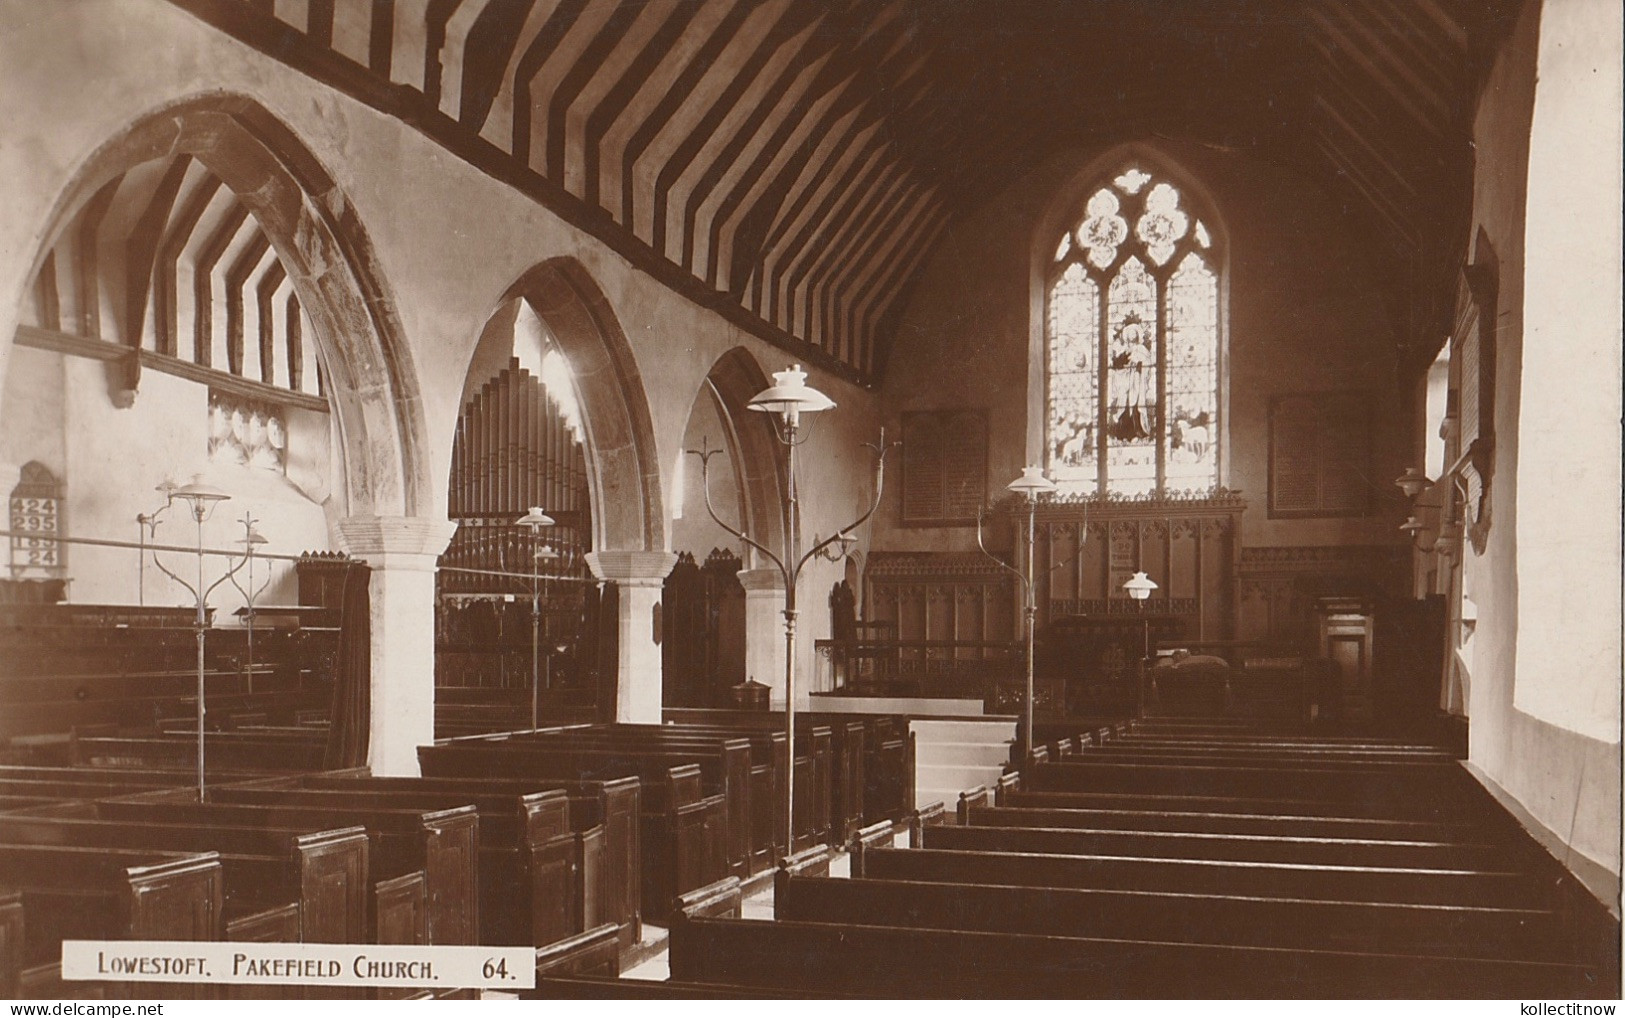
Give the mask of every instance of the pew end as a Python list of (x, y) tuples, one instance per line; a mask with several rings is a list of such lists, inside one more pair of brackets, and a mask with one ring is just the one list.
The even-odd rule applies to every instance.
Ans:
[[(894, 837), (894, 824), (888, 820), (883, 820), (862, 828), (854, 835), (849, 845), (849, 855), (850, 875), (855, 878), (863, 876), (866, 853), (873, 848), (890, 846)], [(940, 809), (942, 805), (937, 802), (936, 806)]]
[(956, 815), (956, 823), (960, 826), (968, 826), (970, 808), (975, 807), (993, 805), (993, 797), (991, 792), (984, 784), (959, 793)]
[[(922, 841), (924, 828), (945, 823), (947, 817), (945, 804), (939, 800), (918, 809), (911, 815), (909, 826), (909, 846), (918, 847)], [(859, 875), (854, 871), (853, 876)]]
[(696, 918), (738, 918), (741, 914), (742, 898), (741, 883), (736, 877), (727, 877), (716, 882), (678, 896), (673, 901), (671, 920), (673, 926), (684, 920)]
[[(539, 986), (545, 978), (593, 976), (616, 978), (620, 973), (620, 929), (616, 923), (604, 923), (593, 928), (535, 949), (535, 974)], [(520, 999), (537, 999), (535, 991), (522, 991), (519, 995)]]
[(1021, 776), (1020, 771), (1011, 771), (1001, 776), (996, 782), (994, 788), (994, 805), (1004, 805), (1007, 799), (1012, 793), (1021, 790)]
[(775, 901), (791, 879), (799, 877), (828, 877), (830, 864), (833, 854), (828, 848), (820, 846), (800, 852), (782, 861), (774, 877)]

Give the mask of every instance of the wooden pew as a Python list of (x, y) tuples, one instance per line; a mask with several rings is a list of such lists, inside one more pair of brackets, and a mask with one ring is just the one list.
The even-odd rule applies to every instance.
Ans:
[(1214, 766), (1191, 764), (1096, 763), (1087, 753), (1071, 761), (1024, 769), (1023, 784), (1030, 791), (1108, 791), (1133, 794), (1163, 794), (1187, 796), (1300, 799), (1322, 802), (1381, 803), (1416, 815), (1443, 815), (1455, 808), (1470, 779), (1457, 764), (1351, 765), (1323, 769), (1292, 766)]
[[(96, 805), (99, 817), (160, 823), (212, 824), (280, 828), (357, 824), (366, 827), (371, 845), (369, 857), (375, 881), (421, 871), (428, 902), (428, 938), (433, 944), (474, 944), (478, 936), (478, 815), (472, 806), (441, 810), (386, 809), (372, 807), (363, 800), (344, 807), (274, 806), (189, 801), (176, 793), (100, 801)], [(385, 925), (384, 917), (374, 915), (371, 925), (376, 932)]]
[(1417, 809), (1402, 803), (1375, 801), (1359, 802), (1353, 801), (1331, 802), (1299, 797), (1200, 795), (1106, 791), (1033, 790), (1030, 785), (1008, 795), (1000, 805), (1030, 808), (1136, 810), (1300, 818), (1399, 820), (1449, 825), (1472, 821), (1473, 816), (1458, 804), (1442, 805), (1435, 810)]
[(142, 984), (139, 993), (124, 992), (127, 984), (64, 983), (60, 977), (60, 942), (65, 939), (150, 940), (219, 940), (223, 935), (223, 874), (219, 858), (212, 853), (168, 853), (145, 850), (0, 844), (0, 872), (23, 899), (24, 967), (18, 976), (18, 996), (33, 999), (89, 996), (93, 992), (111, 992), (121, 996), (212, 997), (212, 987), (196, 983)]
[(968, 816), (970, 826), (1072, 828), (1102, 830), (1186, 832), (1196, 834), (1230, 834), (1430, 841), (1468, 841), (1478, 828), (1465, 823), (1435, 823), (1423, 821), (1386, 820), (1357, 817), (1298, 817), (1263, 814), (1141, 809), (1125, 809), (1017, 807), (999, 805), (971, 807)]
[(1261, 898), (1065, 887), (1028, 887), (863, 879), (839, 880), (780, 874), (775, 892), (775, 918), (801, 921), (936, 928), (1292, 948), (1309, 945), (1341, 950), (1564, 962), (1581, 957), (1581, 945), (1559, 911), (1547, 909), (1512, 909)]
[(369, 789), (408, 793), (424, 792), (460, 796), (499, 794), (523, 796), (539, 792), (557, 792), (568, 796), (568, 813), (578, 866), (572, 898), (577, 909), (571, 917), (572, 933), (580, 933), (608, 922), (626, 928), (621, 934), (635, 944), (641, 934), (641, 896), (639, 884), (638, 817), (641, 788), (636, 778), (607, 783), (571, 782), (513, 778), (472, 779), (391, 777), (375, 779), (361, 770), (302, 775), (282, 780), (296, 782), (303, 788), (343, 790)]
[[(666, 767), (691, 763), (700, 766), (707, 794), (722, 794), (726, 803), (726, 847), (730, 871), (743, 878), (753, 873), (753, 833), (772, 833), (782, 794), (764, 796), (758, 793), (782, 787), (783, 736), (777, 735), (777, 742), (755, 743), (734, 733), (689, 732), (670, 726), (616, 724), (511, 734), (504, 742), (536, 748), (536, 752), (606, 754), (662, 761)], [(760, 861), (765, 865), (771, 850), (764, 847)]]
[(788, 851), (783, 845), (785, 788), (784, 781), (788, 760), (783, 729), (700, 723), (685, 723), (677, 725), (615, 725), (614, 732), (656, 733), (665, 745), (676, 739), (748, 738), (753, 752), (750, 835), (750, 874), (763, 871), (787, 853), (830, 842), (833, 822), (838, 761), (833, 744), (833, 730), (827, 725), (804, 724), (798, 727), (795, 765), (796, 787), (806, 793), (797, 795), (796, 844)]
[(222, 787), (211, 792), (211, 801), (275, 805), (346, 808), (360, 801), (376, 807), (438, 810), (473, 804), (479, 816), (480, 944), (549, 944), (578, 932), (580, 863), (576, 836), (570, 829), (568, 796), (561, 790), (516, 795), (500, 793), (446, 793), (427, 790), (395, 791), (370, 788), (356, 784), (347, 789), (323, 789), (268, 787), (262, 783), (255, 786)]
[[(831, 731), (832, 773), (829, 792), (831, 825), (835, 828), (829, 843), (842, 843), (864, 825), (869, 814), (864, 801), (865, 769), (869, 764), (869, 746), (878, 746), (884, 735), (890, 735), (894, 726), (892, 717), (860, 716), (810, 712), (797, 712), (798, 731), (827, 726)], [(668, 708), (662, 713), (666, 722), (686, 726), (705, 726), (728, 731), (784, 731), (783, 713), (714, 709)]]
[[(540, 790), (563, 790), (569, 795), (572, 824), (587, 844), (593, 831), (601, 831), (602, 861), (596, 875), (589, 869), (582, 874), (583, 888), (596, 888), (596, 896), (583, 898), (583, 925), (587, 929), (606, 921), (618, 924), (623, 947), (628, 950), (641, 941), (643, 852), (642, 845), (642, 782), (634, 777), (603, 780), (574, 780), (538, 776), (525, 778), (512, 772), (490, 777), (444, 777), (427, 774), (421, 778), (371, 778), (358, 771), (305, 775), (299, 779), (311, 787), (347, 787), (348, 783), (362, 777), (371, 785), (426, 787), (458, 793), (496, 791), (524, 794)], [(590, 852), (581, 856), (590, 865), (596, 857)]]
[[(484, 777), (583, 780), (635, 776), (643, 781), (640, 825), (642, 901), (664, 901), (689, 888), (711, 882), (718, 875), (716, 864), (726, 870), (727, 802), (720, 796), (706, 796), (694, 773), (691, 752), (607, 750), (545, 750), (523, 742), (478, 740), (419, 747), (419, 758), (424, 775), (436, 777), (479, 778)], [(748, 763), (748, 743), (738, 742)]]
[(297, 905), (291, 939), (313, 942), (356, 943), (365, 941), (368, 882), (367, 834), (359, 826), (321, 831), (148, 823), (133, 824), (94, 819), (94, 805), (87, 803), (78, 806), (81, 816), (0, 815), (0, 843), (217, 853), (222, 866), (225, 922), (237, 938), (272, 939), (273, 932), (286, 932), (285, 917), (259, 916), (264, 929), (242, 924), (244, 918), (291, 902)]
[(1394, 869), (1288, 863), (1236, 862), (1120, 856), (1053, 855), (932, 849), (876, 849), (864, 853), (863, 875), (869, 878), (1021, 886), (1094, 888), (1338, 901), (1347, 900), (1508, 908), (1539, 908), (1545, 897), (1527, 874), (1513, 869)]
[(955, 850), (1142, 857), (1178, 859), (1420, 869), (1483, 869), (1504, 861), (1504, 851), (1495, 846), (1473, 843), (1270, 835), (976, 826), (944, 826), (929, 831), (922, 847)]
[[(232, 737), (232, 733), (214, 733), (206, 736), (205, 751), (206, 765), (209, 761), (229, 767), (271, 771), (320, 770), (324, 762), (325, 743), (319, 740), (241, 739)], [(75, 763), (93, 766), (151, 766), (196, 764), (196, 745), (194, 740), (178, 737), (89, 737), (76, 740), (73, 746)]]
[(672, 979), (813, 992), (842, 992), (892, 998), (960, 996), (1005, 997), (1369, 997), (1425, 998), (1490, 997), (1603, 997), (1584, 966), (1545, 962), (1419, 957), (1405, 955), (998, 933), (791, 921), (766, 922), (678, 915), (672, 925), (669, 956)]

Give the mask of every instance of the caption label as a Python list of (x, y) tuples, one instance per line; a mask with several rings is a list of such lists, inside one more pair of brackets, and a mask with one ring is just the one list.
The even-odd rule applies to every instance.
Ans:
[(400, 987), (484, 988), (514, 990), (535, 988), (534, 949), (523, 947), (453, 946), (177, 941), (62, 941), (62, 979), (69, 980)]

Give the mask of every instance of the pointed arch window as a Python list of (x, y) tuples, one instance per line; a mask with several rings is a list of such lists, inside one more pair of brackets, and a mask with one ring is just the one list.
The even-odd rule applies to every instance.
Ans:
[(1046, 283), (1046, 380), (1044, 440), (1048, 472), (1065, 491), (1125, 497), (1208, 492), (1219, 486), (1221, 396), (1220, 253), (1209, 227), (1176, 186), (1132, 165), (1092, 190), (1081, 213), (1057, 242)]

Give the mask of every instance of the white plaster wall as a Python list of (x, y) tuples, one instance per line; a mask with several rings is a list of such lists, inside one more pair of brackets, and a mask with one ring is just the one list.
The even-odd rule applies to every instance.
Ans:
[(1519, 612), (1523, 629), (1538, 639), (1519, 640), (1515, 705), (1519, 710), (1592, 738), (1617, 741), (1620, 727), (1620, 599), (1621, 391), (1620, 272), (1595, 270), (1617, 264), (1621, 249), (1621, 6), (1592, 0), (1548, 0), (1541, 19), (1536, 95), (1531, 129), (1524, 268), (1523, 405), (1531, 411), (1520, 419), (1517, 499)]
[[(1473, 230), (1483, 229), (1495, 249), (1501, 268), (1497, 313), (1498, 325), (1494, 474), (1490, 498), (1492, 523), (1483, 555), (1465, 551), (1463, 584), (1478, 606), (1479, 619), (1473, 642), (1468, 710), (1471, 765), (1486, 783), (1496, 786), (1526, 809), (1549, 848), (1617, 907), (1620, 869), (1621, 750), (1617, 728), (1610, 737), (1594, 738), (1535, 717), (1514, 704), (1515, 688), (1528, 670), (1537, 684), (1555, 649), (1547, 630), (1520, 613), (1519, 579), (1523, 557), (1541, 555), (1539, 546), (1523, 546), (1520, 462), (1522, 417), (1552, 412), (1523, 392), (1525, 202), (1540, 4), (1529, 4), (1491, 73), (1473, 125), (1477, 163), (1474, 186)], [(1565, 683), (1586, 681), (1581, 677), (1552, 672), (1549, 681)], [(1570, 506), (1551, 525), (1570, 522), (1577, 513)], [(1619, 696), (1619, 673), (1613, 670), (1614, 696)]]
[(17, 348), (13, 354), (0, 406), (4, 415), (0, 420), (0, 485), (8, 495), (22, 466), (31, 461), (39, 461), (61, 480), (66, 469), (66, 451), (63, 435), (64, 407), (63, 357), (56, 353), (30, 348)]
[[(182, 485), (198, 475), (234, 496), (219, 505), (203, 527), (203, 544), (210, 549), (241, 549), (242, 515), (252, 513), (268, 542), (259, 551), (290, 555), (330, 547), (325, 509), (281, 474), (254, 467), (210, 461), (207, 454), (208, 387), (164, 373), (145, 371), (134, 406), (116, 409), (107, 397), (102, 363), (66, 356), (66, 459), (65, 494), (69, 534), (137, 541), (137, 514), (155, 512), (165, 500), (154, 488), (166, 478)], [(137, 603), (143, 592), (138, 584), (137, 553), (132, 549), (74, 546), (69, 550), (70, 600), (83, 603)], [(298, 601), (291, 562), (256, 563), (256, 588), (271, 568), (272, 583), (255, 603), (290, 604)], [(158, 543), (193, 547), (198, 530), (180, 502), (167, 512), (153, 539)], [(193, 605), (192, 595), (147, 564), (144, 602), (157, 605)], [(290, 428), (290, 446), (298, 457), (320, 456), (326, 469), (325, 428), (313, 437)], [(227, 582), (209, 598), (219, 623), (243, 604), (243, 597)], [(183, 553), (164, 554), (166, 565), (195, 584), (196, 559)], [(205, 583), (213, 583), (227, 569), (224, 559), (210, 556), (205, 567)], [(246, 587), (246, 571), (238, 579)]]

